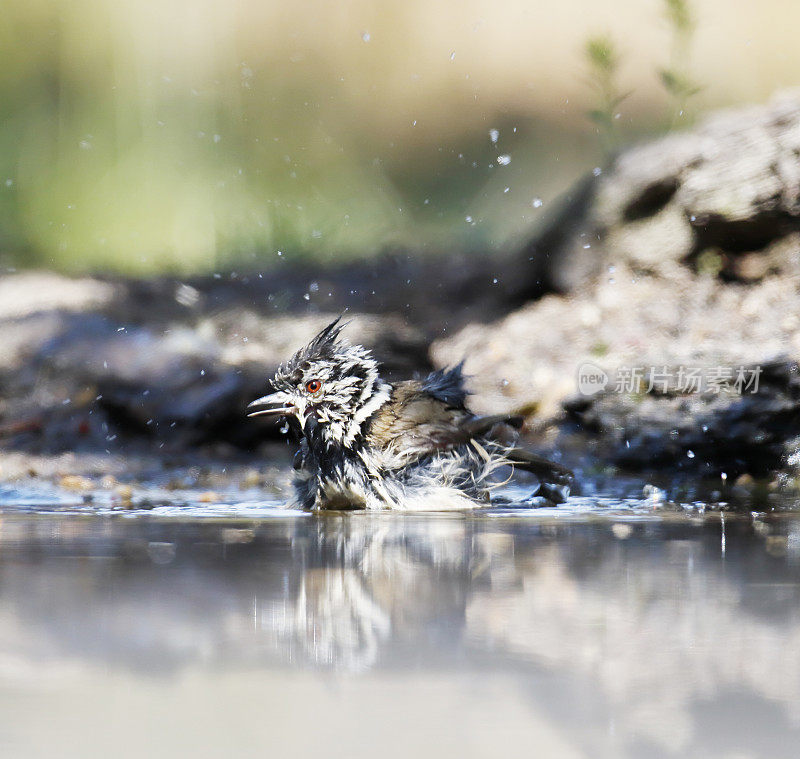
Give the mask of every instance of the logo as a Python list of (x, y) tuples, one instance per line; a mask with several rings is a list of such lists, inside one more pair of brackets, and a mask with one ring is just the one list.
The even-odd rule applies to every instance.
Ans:
[(581, 394), (587, 396), (595, 395), (603, 391), (607, 387), (609, 380), (609, 376), (605, 370), (589, 362), (581, 364), (578, 368), (577, 377), (578, 389)]

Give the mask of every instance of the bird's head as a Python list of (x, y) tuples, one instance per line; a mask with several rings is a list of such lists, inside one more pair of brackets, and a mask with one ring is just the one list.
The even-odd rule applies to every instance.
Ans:
[(304, 434), (310, 438), (313, 434), (327, 444), (349, 446), (357, 439), (366, 421), (389, 397), (389, 385), (379, 378), (379, 366), (368, 350), (358, 345), (350, 346), (338, 340), (342, 326), (338, 317), (286, 363), (281, 365), (271, 383), (275, 391), (252, 402), (248, 407), (253, 409), (248, 416), (296, 417)]

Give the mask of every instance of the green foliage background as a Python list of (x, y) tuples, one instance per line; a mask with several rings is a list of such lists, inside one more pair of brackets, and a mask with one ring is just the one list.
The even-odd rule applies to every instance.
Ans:
[[(425, 250), (499, 248), (525, 234), (543, 216), (553, 198), (581, 174), (603, 160), (613, 135), (615, 145), (664, 128), (664, 111), (671, 111), (670, 125), (679, 127), (691, 117), (683, 111), (765, 97), (775, 87), (792, 84), (800, 63), (786, 14), (800, 17), (800, 10), (787, 9), (768, 40), (751, 46), (753, 10), (745, 3), (707, 0), (691, 7), (679, 1), (640, 3), (629, 0), (567, 1), (562, 4), (476, 1), (471, 3), (406, 1), (278, 4), (253, 0), (8, 0), (0, 17), (0, 260), (7, 265), (53, 266), (63, 270), (199, 271), (238, 266), (255, 267), (277, 256), (353, 257), (401, 246)], [(606, 87), (601, 105), (587, 81), (586, 42), (610, 39)], [(764, 61), (757, 81), (740, 75)]]

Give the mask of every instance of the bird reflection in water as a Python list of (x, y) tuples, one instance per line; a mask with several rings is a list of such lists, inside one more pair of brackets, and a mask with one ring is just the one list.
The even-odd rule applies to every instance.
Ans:
[(588, 722), (611, 709), (618, 728), (671, 751), (687, 745), (704, 716), (697, 703), (722, 705), (733, 691), (750, 703), (769, 704), (781, 729), (795, 730), (800, 714), (800, 530), (789, 520), (726, 519), (726, 555), (721, 556), (719, 517), (635, 522), (549, 520), (496, 514), (409, 515), (378, 513), (326, 514), (249, 523), (203, 522), (4, 516), (0, 535), (3, 611), (0, 628), (5, 653), (0, 669), (46, 659), (51, 664), (80, 661), (162, 675), (189, 667), (222, 667), (225, 671), (307, 669), (355, 673), (394, 672), (398, 667), (436, 671), (445, 679), (466, 672), (509, 671), (558, 724), (574, 724), (574, 710), (584, 705)]

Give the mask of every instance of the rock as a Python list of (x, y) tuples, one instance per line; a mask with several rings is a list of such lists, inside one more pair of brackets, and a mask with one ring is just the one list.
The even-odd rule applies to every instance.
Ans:
[[(787, 354), (800, 355), (800, 294), (791, 279), (773, 276), (750, 286), (731, 284), (675, 266), (669, 276), (637, 275), (623, 266), (574, 297), (548, 296), (491, 325), (471, 325), (452, 338), (434, 342), (431, 353), (436, 365), (449, 365), (466, 355), (465, 372), (471, 376), (474, 408), (485, 413), (528, 413), (533, 426), (557, 425), (563, 432), (577, 425), (597, 443), (592, 449), (599, 460), (629, 469), (655, 467), (734, 472), (779, 469), (791, 451), (800, 409), (796, 364)], [(763, 380), (758, 392), (735, 395), (678, 391), (676, 384), (681, 372), (695, 371), (705, 378), (724, 370), (731, 385), (741, 369), (748, 379), (760, 366)], [(596, 393), (580, 392), (578, 374), (589, 366), (604, 378)], [(635, 371), (643, 380), (636, 393), (624, 381)], [(664, 393), (659, 375), (668, 379)]]
[(74, 279), (49, 272), (27, 272), (11, 274), (0, 278), (0, 320), (16, 319), (40, 312), (84, 312), (100, 308), (109, 304), (117, 296), (117, 288), (108, 283), (93, 279)]
[(679, 263), (687, 259), (694, 249), (694, 237), (690, 223), (682, 210), (670, 204), (646, 219), (637, 219), (613, 227), (607, 232), (604, 242), (605, 249), (614, 251), (614, 257), (624, 261), (634, 268), (649, 271), (659, 271), (664, 267)]
[[(549, 279), (560, 292), (572, 292), (587, 284), (610, 265), (626, 264), (634, 269), (655, 270), (674, 261), (688, 263), (709, 248), (718, 248), (724, 255), (759, 250), (796, 232), (800, 217), (800, 89), (778, 94), (769, 104), (719, 112), (705, 119), (696, 129), (674, 134), (624, 151), (596, 177), (590, 177), (571, 194), (572, 201), (565, 208), (570, 216), (557, 215), (518, 253), (515, 265), (521, 273), (533, 250), (549, 260)], [(751, 260), (740, 267), (745, 280), (763, 276)], [(528, 277), (541, 277), (541, 273), (528, 263)], [(726, 273), (738, 276), (739, 267), (729, 266)]]
[[(473, 324), (431, 345), (433, 363), (443, 367), (466, 357), (465, 373), (472, 375), (473, 406), (485, 413), (526, 413), (533, 427), (558, 427), (563, 441), (576, 429), (587, 435), (596, 458), (619, 467), (758, 474), (796, 466), (794, 427), (799, 419), (796, 359), (800, 354), (800, 293), (796, 288), (800, 267), (800, 90), (777, 95), (768, 105), (721, 112), (706, 119), (697, 128), (626, 150), (603, 170), (576, 187), (561, 213), (518, 254), (519, 265), (533, 250), (550, 256), (551, 279), (562, 293), (543, 297), (490, 324)], [(691, 370), (703, 376), (763, 370), (763, 383), (756, 393), (681, 392), (674, 383), (660, 389), (657, 378)], [(624, 379), (638, 372), (645, 384), (633, 393)]]
[(775, 362), (747, 369), (760, 369), (760, 380), (756, 392), (728, 393), (647, 393), (637, 396), (606, 391), (592, 397), (574, 396), (564, 403), (568, 419), (591, 431), (600, 443), (592, 449), (604, 459), (628, 470), (660, 469), (675, 472), (699, 472), (717, 476), (723, 473), (732, 481), (740, 474), (763, 475), (786, 466), (800, 418), (800, 375), (796, 362)]
[(612, 383), (619, 370), (627, 368), (698, 367), (753, 365), (773, 361), (789, 350), (800, 352), (797, 320), (790, 318), (800, 310), (800, 294), (791, 280), (774, 276), (750, 287), (727, 284), (708, 276), (697, 276), (684, 267), (675, 266), (667, 276), (639, 274), (620, 266), (574, 297), (549, 295), (490, 325), (471, 324), (455, 336), (436, 341), (430, 351), (436, 366), (448, 366), (466, 357), (465, 367), (475, 393), (472, 403), (485, 413), (505, 413), (537, 408), (539, 415), (556, 415), (562, 402), (577, 391), (578, 368), (591, 363), (606, 372)]
[(88, 491), (94, 487), (93, 481), (86, 477), (79, 475), (71, 474), (73, 475), (63, 475), (59, 481), (59, 486), (65, 490)]
[(787, 234), (771, 243), (762, 249), (741, 254), (728, 256), (725, 261), (724, 271), (733, 278), (745, 282), (751, 282), (760, 280), (769, 275), (781, 275), (790, 276), (794, 273), (800, 271), (800, 234), (795, 232)]

